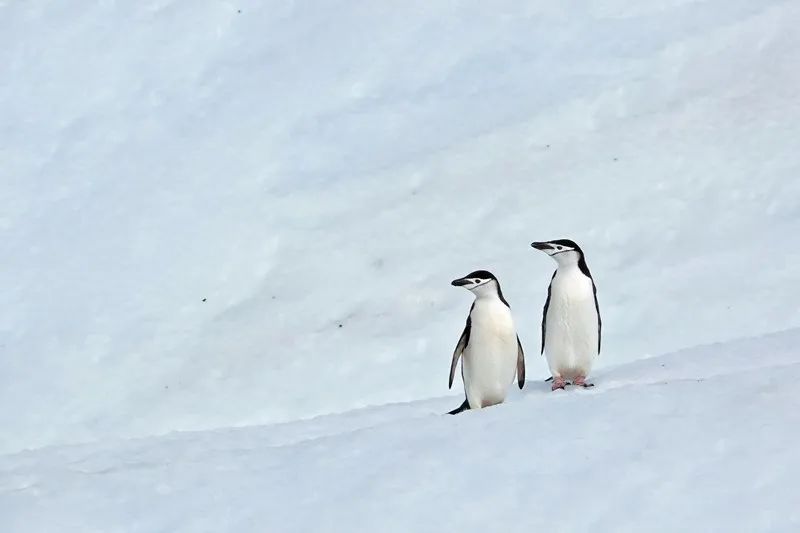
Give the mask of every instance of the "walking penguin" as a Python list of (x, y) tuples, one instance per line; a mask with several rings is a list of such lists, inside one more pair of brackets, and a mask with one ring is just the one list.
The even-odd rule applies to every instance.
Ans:
[(475, 295), (465, 326), (452, 357), (449, 379), (449, 389), (452, 385), (458, 361), (462, 357), (461, 372), (466, 398), (463, 404), (448, 414), (457, 414), (468, 409), (477, 409), (503, 403), (516, 373), (519, 389), (523, 388), (525, 380), (525, 365), (523, 349), (515, 328), (509, 305), (504, 297), (498, 281), (493, 274), (485, 270), (479, 270), (453, 281), (451, 285), (465, 287)]
[(560, 239), (544, 242), (533, 242), (531, 246), (547, 254), (555, 260), (558, 266), (551, 279), (543, 312), (542, 327), (542, 351), (545, 355), (552, 375), (552, 390), (563, 389), (569, 383), (584, 387), (594, 386), (586, 380), (600, 351), (602, 325), (594, 281), (587, 265), (583, 251), (573, 240)]

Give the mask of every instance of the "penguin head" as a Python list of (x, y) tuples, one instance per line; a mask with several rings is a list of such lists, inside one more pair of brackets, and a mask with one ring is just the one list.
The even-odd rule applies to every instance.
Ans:
[(496, 294), (499, 292), (499, 285), (497, 279), (491, 272), (484, 270), (477, 270), (461, 278), (452, 281), (450, 285), (464, 287), (477, 295)]
[(573, 241), (568, 239), (558, 239), (556, 240), (541, 242), (534, 242), (530, 245), (536, 249), (542, 251), (551, 257), (561, 266), (576, 264), (580, 262), (583, 258), (583, 252), (579, 246)]

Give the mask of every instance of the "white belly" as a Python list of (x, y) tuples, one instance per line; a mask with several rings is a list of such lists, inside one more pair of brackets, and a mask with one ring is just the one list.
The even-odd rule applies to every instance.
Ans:
[(476, 306), (472, 313), (472, 325), (469, 343), (462, 356), (462, 375), (467, 399), (471, 408), (476, 409), (502, 403), (505, 399), (516, 374), (517, 348), (517, 337), (510, 310), (499, 302), (476, 302)]
[(545, 355), (553, 377), (562, 377), (568, 380), (588, 376), (598, 352), (598, 320), (591, 280), (581, 274), (577, 271), (557, 275), (552, 282), (550, 302), (546, 318), (545, 347)]

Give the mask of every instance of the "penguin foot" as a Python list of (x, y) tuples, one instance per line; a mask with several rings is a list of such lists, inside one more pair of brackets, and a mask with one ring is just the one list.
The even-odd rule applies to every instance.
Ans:
[(553, 391), (561, 389), (564, 389), (567, 384), (567, 383), (563, 378), (559, 377), (553, 379), (553, 382), (551, 386), (551, 390)]
[(577, 377), (573, 382), (574, 385), (579, 386), (585, 388), (589, 388), (594, 386), (594, 384), (585, 381), (585, 377)]

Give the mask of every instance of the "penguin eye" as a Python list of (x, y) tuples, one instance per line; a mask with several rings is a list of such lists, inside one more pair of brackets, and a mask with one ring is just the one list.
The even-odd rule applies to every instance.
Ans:
[(558, 247), (557, 245), (557, 250), (563, 250), (564, 248), (564, 247), (559, 245)]
[(477, 284), (481, 282), (481, 280), (479, 279), (475, 279), (474, 278), (473, 283)]

